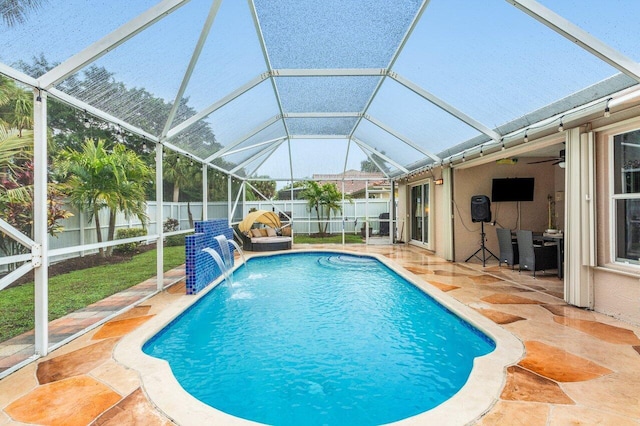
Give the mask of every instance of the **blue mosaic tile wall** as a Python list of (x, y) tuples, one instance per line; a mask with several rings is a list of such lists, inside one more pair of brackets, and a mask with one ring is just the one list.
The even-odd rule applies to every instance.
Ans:
[[(209, 253), (201, 251), (205, 248), (211, 247), (224, 259), (221, 249), (215, 237), (219, 235), (223, 235), (229, 240), (233, 239), (233, 230), (229, 226), (228, 219), (211, 219), (211, 220), (195, 222), (195, 234), (191, 235), (185, 237), (186, 265), (186, 294), (196, 294), (223, 274), (218, 265)], [(230, 268), (233, 267), (234, 261), (233, 255), (235, 247), (230, 244), (231, 260)]]

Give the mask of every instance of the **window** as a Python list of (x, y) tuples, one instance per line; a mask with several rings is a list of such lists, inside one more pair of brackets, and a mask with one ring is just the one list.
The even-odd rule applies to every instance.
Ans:
[(626, 262), (640, 263), (640, 130), (614, 136), (613, 143), (613, 195), (612, 200), (614, 233), (615, 237), (615, 257), (617, 261)]

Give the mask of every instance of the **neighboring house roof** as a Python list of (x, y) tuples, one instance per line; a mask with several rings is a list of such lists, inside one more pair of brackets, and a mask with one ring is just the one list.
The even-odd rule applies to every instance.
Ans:
[[(382, 173), (369, 172), (365, 172), (354, 170), (349, 170), (344, 173), (336, 174), (314, 174), (311, 179), (321, 184), (334, 183), (338, 189), (348, 195), (352, 195), (355, 193), (364, 193), (368, 183), (369, 188), (374, 185), (380, 186), (380, 182), (386, 182)], [(344, 181), (344, 191), (342, 187), (343, 179)]]
[(391, 183), (387, 180), (382, 180), (378, 181), (369, 183), (368, 187), (352, 192), (350, 195), (355, 198), (364, 198), (366, 194), (366, 189), (368, 188), (369, 191), (375, 190), (379, 191), (386, 190), (390, 191)]

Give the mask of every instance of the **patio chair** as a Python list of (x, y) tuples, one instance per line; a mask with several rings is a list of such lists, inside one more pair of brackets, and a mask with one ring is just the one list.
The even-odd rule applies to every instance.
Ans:
[(545, 271), (549, 269), (557, 269), (557, 245), (534, 244), (532, 231), (526, 230), (520, 230), (516, 231), (519, 254), (519, 271), (526, 270), (532, 271), (535, 278), (535, 272), (540, 270)]
[(499, 264), (501, 267), (503, 262), (514, 270), (515, 264), (519, 263), (519, 251), (517, 242), (513, 241), (511, 230), (503, 228), (496, 228), (496, 230), (499, 246), (500, 253), (499, 256)]

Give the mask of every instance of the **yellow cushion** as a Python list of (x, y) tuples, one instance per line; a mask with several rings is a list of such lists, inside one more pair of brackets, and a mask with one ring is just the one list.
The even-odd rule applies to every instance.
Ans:
[(267, 231), (267, 229), (265, 228), (260, 228), (259, 230), (261, 235), (259, 236), (264, 237), (268, 236)]
[(291, 228), (289, 227), (284, 227), (286, 228), (282, 228), (281, 231), (282, 236), (291, 236)]
[(276, 229), (271, 228), (266, 228), (267, 236), (272, 237), (278, 236), (275, 230)]
[(251, 229), (251, 233), (252, 237), (261, 237), (262, 235), (260, 231), (260, 229), (254, 228), (255, 229)]

